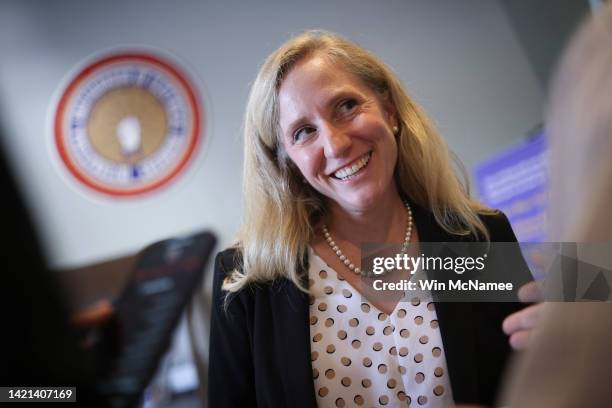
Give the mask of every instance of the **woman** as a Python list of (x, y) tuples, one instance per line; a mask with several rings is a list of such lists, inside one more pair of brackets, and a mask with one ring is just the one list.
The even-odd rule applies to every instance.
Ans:
[(509, 348), (501, 327), (502, 319), (517, 308), (515, 304), (434, 303), (415, 298), (410, 304), (367, 298), (359, 264), (361, 241), (407, 244), (468, 240), (517, 241), (504, 214), (486, 209), (471, 199), (453, 172), (448, 149), (421, 109), (411, 100), (394, 74), (371, 53), (337, 36), (323, 32), (306, 32), (283, 45), (265, 61), (252, 87), (245, 118), (245, 218), (237, 246), (218, 255), (215, 268), (210, 354), (209, 393), (210, 406), (340, 406), (405, 405), (444, 406), (457, 402), (491, 404)]

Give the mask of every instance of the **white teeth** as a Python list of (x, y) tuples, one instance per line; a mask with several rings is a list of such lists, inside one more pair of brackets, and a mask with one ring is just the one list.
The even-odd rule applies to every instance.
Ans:
[(335, 172), (334, 175), (337, 179), (346, 180), (350, 178), (361, 169), (365, 167), (369, 161), (372, 153), (368, 153), (352, 165), (343, 168)]

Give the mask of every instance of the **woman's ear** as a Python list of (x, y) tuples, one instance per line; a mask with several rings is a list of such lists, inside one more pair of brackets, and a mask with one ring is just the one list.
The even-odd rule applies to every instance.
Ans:
[(382, 106), (388, 122), (392, 129), (398, 128), (399, 124), (397, 117), (397, 110), (394, 103), (388, 90), (385, 90), (381, 96)]

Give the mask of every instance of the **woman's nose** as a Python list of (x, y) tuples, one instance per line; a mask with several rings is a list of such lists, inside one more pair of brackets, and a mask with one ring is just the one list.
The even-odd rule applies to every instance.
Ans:
[(341, 129), (331, 126), (324, 126), (322, 130), (324, 143), (324, 152), (327, 157), (341, 157), (347, 153), (352, 143), (351, 138)]

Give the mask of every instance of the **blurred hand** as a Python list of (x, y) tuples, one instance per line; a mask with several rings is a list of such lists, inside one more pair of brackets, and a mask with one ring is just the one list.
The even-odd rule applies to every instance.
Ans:
[[(543, 303), (536, 303), (510, 315), (503, 321), (503, 331), (509, 336), (509, 342), (512, 348), (516, 350), (522, 350), (527, 347), (534, 328), (536, 328), (540, 321), (540, 317), (543, 306)], [(518, 295), (520, 302), (528, 303), (541, 302), (543, 299), (543, 293), (542, 282), (538, 281), (533, 281), (523, 285), (519, 290)]]

